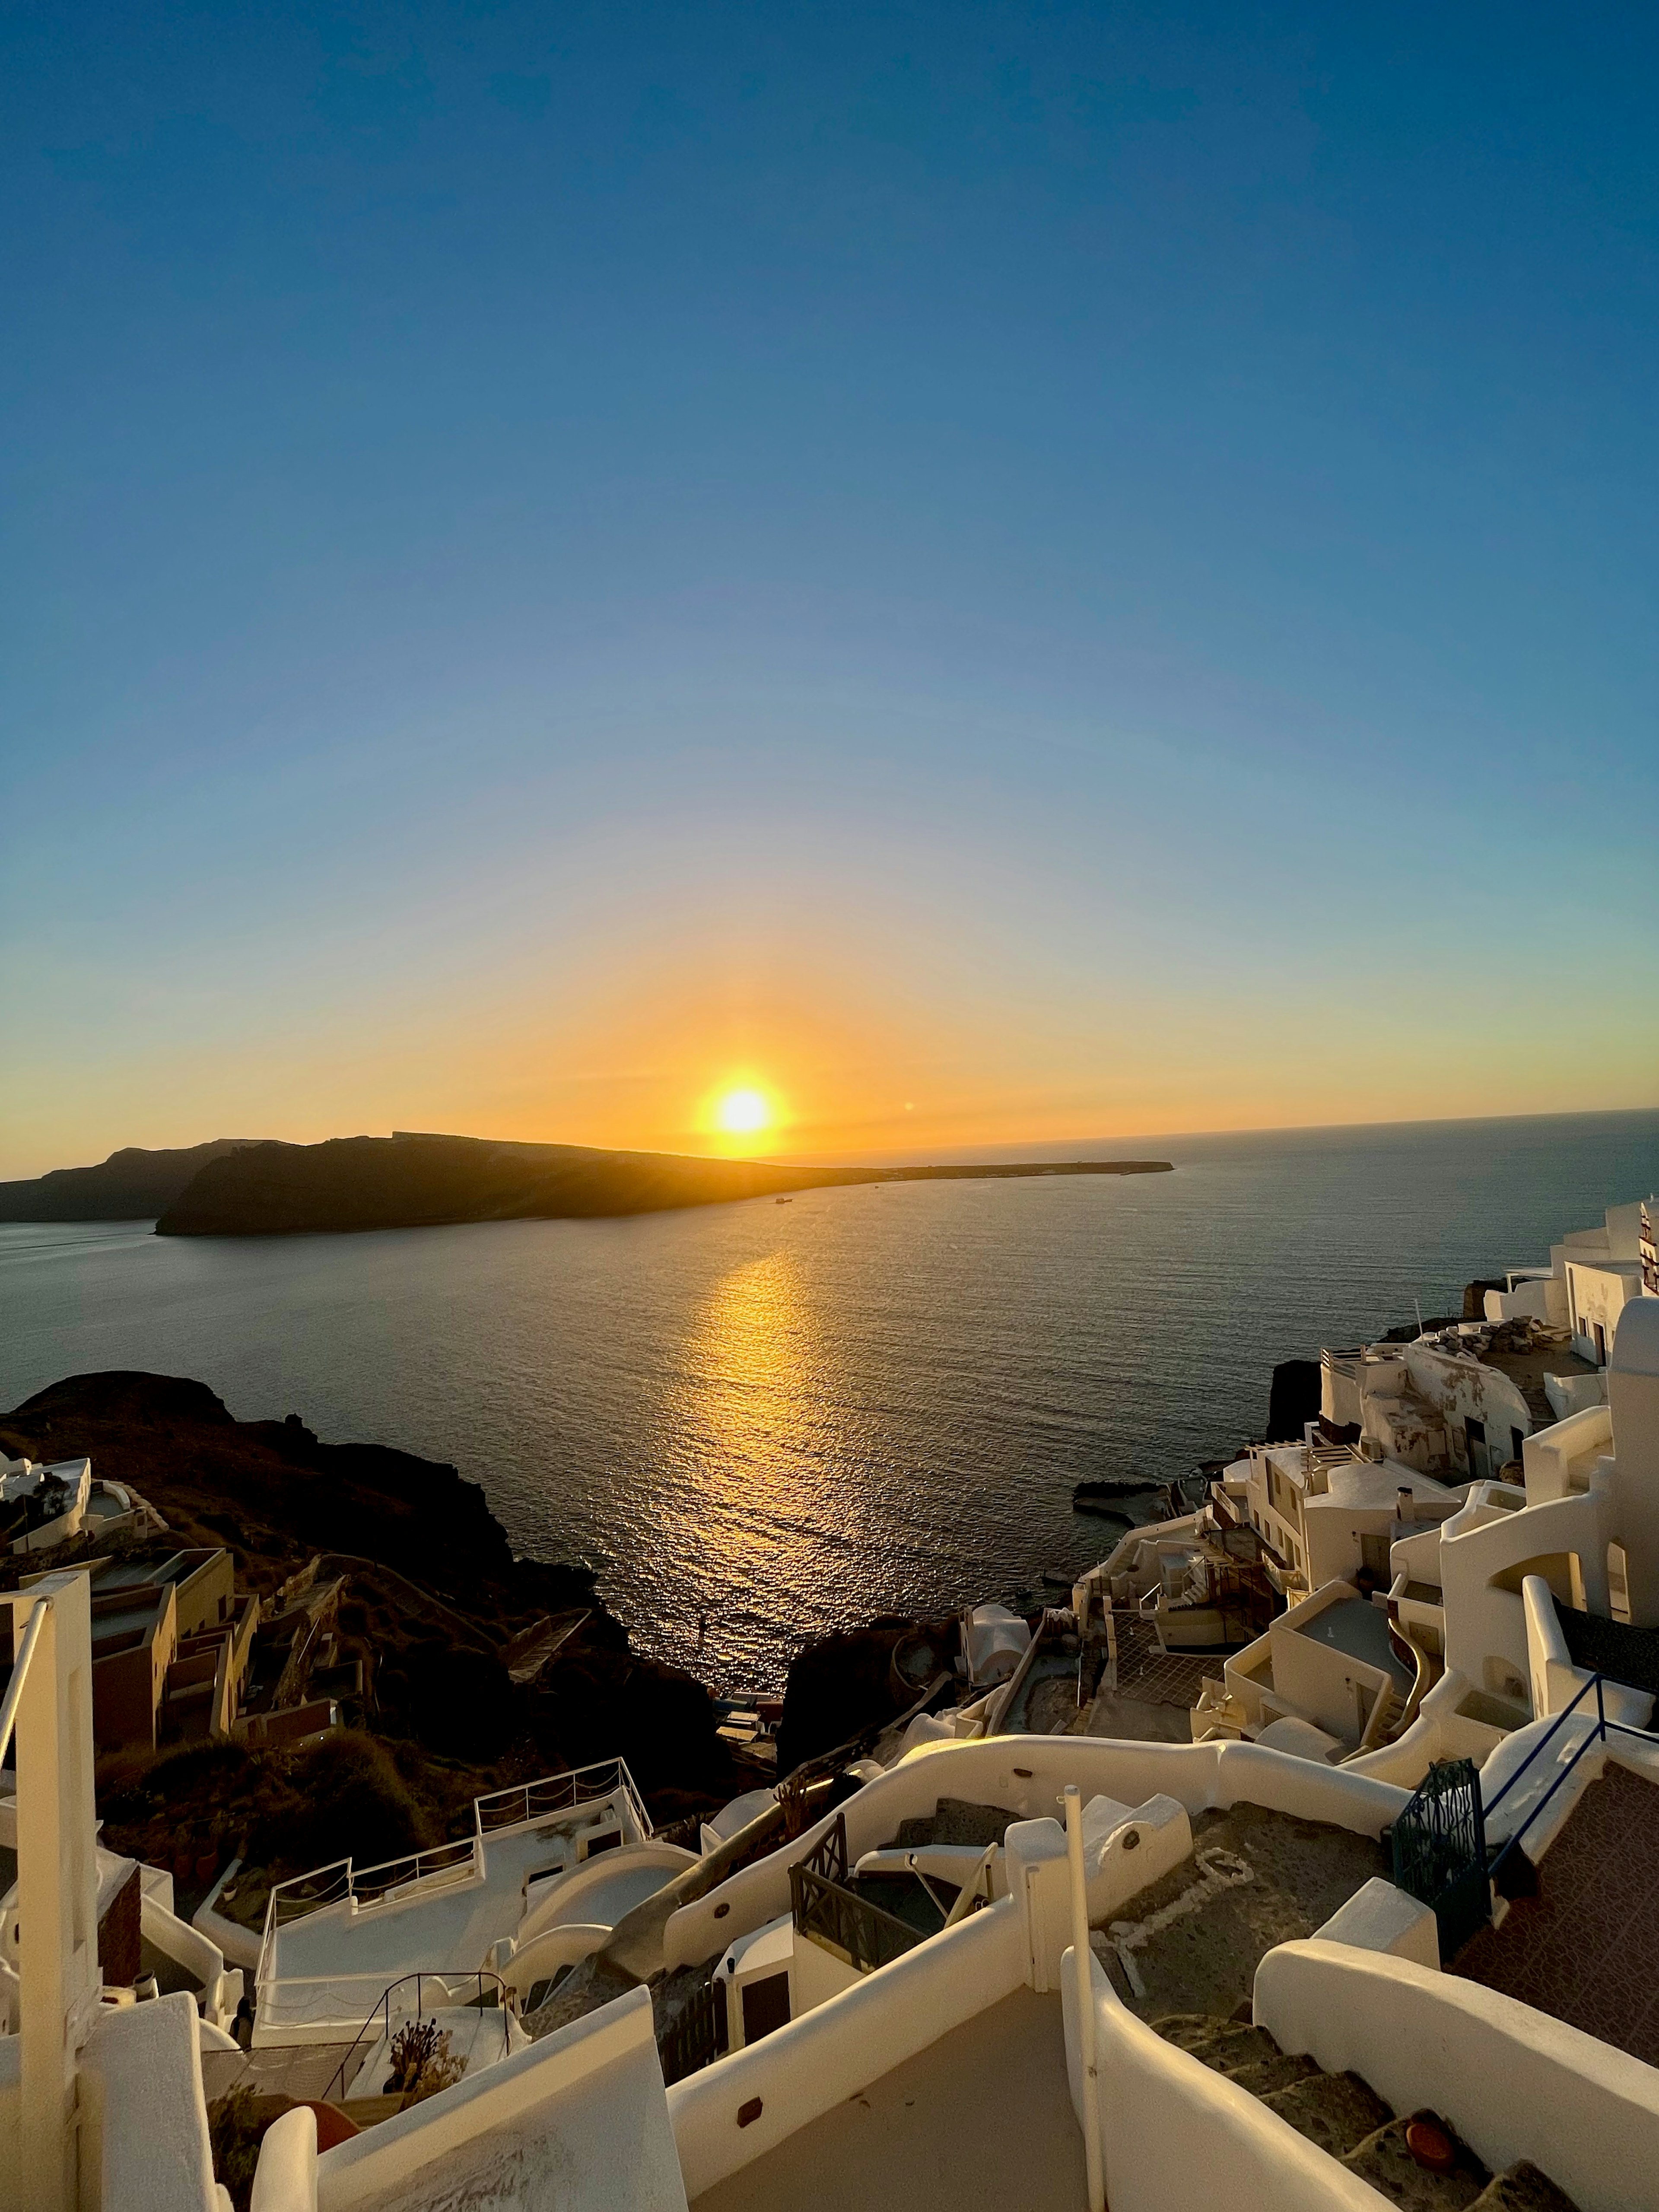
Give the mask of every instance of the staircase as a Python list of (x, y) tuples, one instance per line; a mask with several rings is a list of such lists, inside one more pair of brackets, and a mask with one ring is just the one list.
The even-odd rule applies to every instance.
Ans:
[(1524, 2160), (1493, 2176), (1444, 2123), (1428, 2112), (1398, 2117), (1356, 2073), (1324, 2073), (1311, 2059), (1285, 2053), (1266, 2029), (1242, 2021), (1198, 2014), (1176, 2014), (1153, 2023), (1157, 2033), (1255, 2096), (1309, 2140), (1405, 2212), (1577, 2212), (1572, 2202), (1539, 2168)]

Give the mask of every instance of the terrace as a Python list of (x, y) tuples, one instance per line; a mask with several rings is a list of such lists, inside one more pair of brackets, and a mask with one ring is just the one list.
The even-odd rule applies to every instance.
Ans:
[(528, 1913), (548, 1905), (554, 1888), (605, 1852), (620, 1855), (585, 1887), (582, 1918), (616, 1917), (660, 1887), (673, 1866), (689, 1856), (659, 1845), (644, 1864), (635, 1854), (650, 1841), (653, 1828), (624, 1763), (615, 1759), (475, 1800), (473, 1836), (374, 1867), (358, 1869), (349, 1857), (276, 1887), (270, 1893), (258, 1975), (258, 2043), (332, 2042), (353, 2035), (389, 1984), (413, 1971), (474, 1972), (489, 1965), (495, 1945), (519, 1934)]

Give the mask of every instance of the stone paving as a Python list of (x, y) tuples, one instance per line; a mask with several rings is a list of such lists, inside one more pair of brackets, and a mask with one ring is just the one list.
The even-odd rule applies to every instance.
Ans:
[(1451, 1970), (1594, 2034), (1650, 2064), (1659, 2064), (1659, 1788), (1610, 1761), (1603, 1778), (1589, 1785), (1539, 1867), (1539, 1895), (1513, 1902), (1500, 1927), (1482, 1931), (1458, 1954)]

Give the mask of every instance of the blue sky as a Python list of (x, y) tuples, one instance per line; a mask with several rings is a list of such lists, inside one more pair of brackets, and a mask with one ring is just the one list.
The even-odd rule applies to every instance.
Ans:
[(8, 1017), (0, 1174), (205, 1135), (439, 1126), (597, 1141), (691, 1143), (728, 1078), (775, 1096), (784, 1149), (1650, 1103), (1659, 1093), (1656, 806), (1656, 24), (1638, 10), (627, 6), (12, 11), (0, 70), (9, 342), (0, 357), (0, 994)]

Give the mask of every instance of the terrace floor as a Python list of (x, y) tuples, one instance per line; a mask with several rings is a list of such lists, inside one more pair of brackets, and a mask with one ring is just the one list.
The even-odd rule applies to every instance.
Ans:
[(1021, 1990), (1004, 1999), (696, 2200), (691, 2212), (795, 2212), (799, 2207), (847, 2208), (847, 2212), (959, 2212), (974, 2204), (1076, 2206), (1085, 2197), (1085, 2153), (1068, 2088), (1060, 1996)]
[[(1224, 2019), (1251, 1994), (1257, 1964), (1271, 1948), (1309, 1937), (1370, 1878), (1389, 1872), (1381, 1844), (1362, 1834), (1241, 1802), (1224, 1811), (1211, 1810), (1192, 1820), (1194, 1854), (1119, 1909), (1109, 1929), (1093, 1937), (1094, 1948), (1120, 1997), (1148, 2021), (1173, 2014), (1205, 2014)], [(1155, 1915), (1163, 1924), (1146, 1928)]]
[(1530, 2005), (1654, 2065), (1659, 2065), (1659, 1787), (1609, 1760), (1604, 1777), (1589, 1785), (1539, 1865), (1539, 1894), (1513, 1901), (1500, 1926), (1482, 1931), (1458, 1954), (1449, 1970)]

